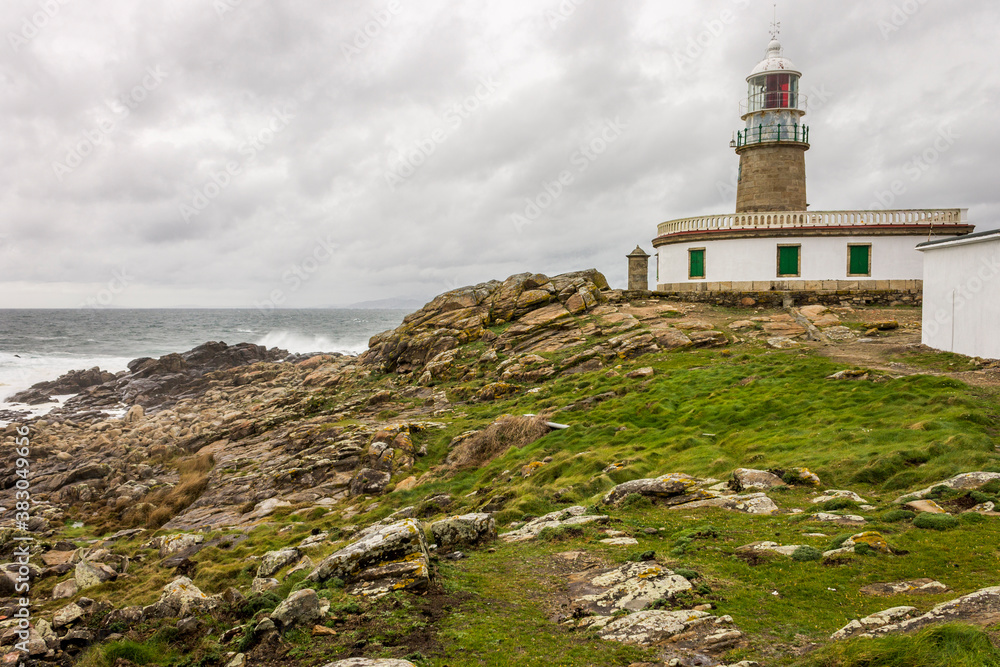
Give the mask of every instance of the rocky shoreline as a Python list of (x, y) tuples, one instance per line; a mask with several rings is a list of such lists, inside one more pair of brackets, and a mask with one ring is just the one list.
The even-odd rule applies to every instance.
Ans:
[[(738, 468), (723, 478), (700, 478), (667, 468), (657, 477), (628, 479), (604, 491), (596, 507), (572, 506), (500, 527), (494, 517), (513, 500), (498, 484), (460, 499), (442, 490), (457, 471), (479, 469), (511, 447), (532, 443), (553, 428), (552, 416), (501, 416), (452, 438), (444, 452), (427, 448), (433, 434), (446, 429), (470, 407), (542, 390), (546, 382), (598, 372), (642, 385), (658, 372), (651, 366), (618, 371), (641, 356), (752, 344), (775, 352), (860, 339), (899, 329), (897, 321), (876, 321), (867, 329), (847, 328), (836, 310), (813, 305), (777, 313), (746, 312), (721, 324), (698, 316), (693, 306), (654, 299), (631, 301), (593, 269), (554, 277), (525, 274), (447, 292), (406, 318), (398, 328), (372, 337), (368, 351), (356, 357), (333, 354), (298, 355), (248, 344), (207, 343), (187, 352), (135, 360), (116, 376), (96, 369), (73, 372), (20, 393), (13, 400), (41, 405), (56, 395), (77, 394), (46, 416), (32, 421), (31, 583), (52, 589), (37, 605), (26, 653), (12, 650), (16, 635), (17, 531), (12, 502), (3, 501), (0, 548), (6, 563), (0, 574), (5, 620), (0, 619), (0, 650), (27, 664), (72, 664), (88, 646), (122, 640), (125, 628), (170, 619), (178, 634), (205, 638), (207, 620), (222, 626), (218, 665), (266, 664), (284, 651), (282, 636), (297, 627), (321, 636), (332, 613), (330, 598), (320, 596), (332, 582), (348, 596), (374, 600), (397, 591), (427, 592), (439, 586), (437, 561), (457, 553), (527, 543), (568, 531), (599, 530), (601, 541), (616, 547), (638, 541), (608, 525), (609, 515), (642, 500), (665, 511), (687, 513), (709, 510), (864, 527), (868, 520), (850, 513), (794, 510), (771, 491), (794, 488), (828, 503), (854, 491), (826, 489), (810, 470)], [(682, 607), (697, 579), (649, 558), (636, 563), (576, 574), (570, 587), (571, 611), (557, 622), (628, 646), (659, 647), (661, 664), (713, 666), (748, 643), (737, 617), (712, 614), (712, 604)], [(375, 522), (330, 531), (318, 529), (296, 543), (253, 555), (253, 579), (245, 587), (217, 584), (206, 594), (194, 583), (204, 554), (238, 550), (248, 534), (276, 526), (275, 517), (293, 517), (299, 526), (332, 513), (343, 522), (423, 487), (433, 491)], [(169, 580), (149, 603), (122, 606), (86, 592), (132, 580), (141, 562)], [(960, 612), (932, 612), (941, 617), (983, 624), (1000, 611), (1000, 592), (984, 587), (975, 603), (955, 602)], [(852, 622), (850, 633), (884, 634), (917, 626), (909, 612)], [(295, 576), (303, 583), (267, 613), (241, 619), (236, 612)], [(0, 487), (12, 493), (17, 481), (14, 425), (1, 431), (5, 464), (0, 474)], [(819, 554), (828, 561), (879, 547), (881, 536), (859, 529), (834, 552)], [(803, 544), (749, 543), (739, 552), (749, 558), (798, 555)], [(579, 414), (619, 395), (581, 393), (558, 408), (568, 415)], [(68, 525), (92, 526), (100, 537), (81, 542), (60, 536)], [(987, 489), (1000, 473), (979, 473), (962, 490)], [(335, 665), (406, 665), (407, 660), (374, 658)], [(549, 462), (530, 461), (509, 476), (531, 477)], [(879, 381), (876, 373), (851, 372), (830, 381)], [(984, 503), (971, 510), (991, 520), (994, 507)], [(617, 462), (601, 471), (606, 478), (628, 468)]]

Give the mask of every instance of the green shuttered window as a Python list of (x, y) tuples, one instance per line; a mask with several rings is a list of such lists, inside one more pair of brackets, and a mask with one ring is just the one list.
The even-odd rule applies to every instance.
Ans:
[(689, 249), (689, 279), (705, 278), (705, 249)]
[(797, 245), (793, 246), (778, 246), (778, 269), (777, 274), (779, 277), (786, 276), (798, 276), (800, 272), (800, 246)]
[(864, 245), (848, 245), (848, 275), (853, 276), (871, 276), (871, 246), (866, 244)]

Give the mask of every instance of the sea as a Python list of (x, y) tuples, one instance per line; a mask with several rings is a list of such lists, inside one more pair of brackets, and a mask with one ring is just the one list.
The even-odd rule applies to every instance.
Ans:
[[(0, 410), (30, 411), (34, 415), (42, 415), (57, 404), (31, 407), (7, 402), (8, 397), (41, 381), (53, 380), (71, 370), (97, 367), (112, 372), (125, 370), (129, 361), (142, 357), (158, 357), (169, 353), (186, 351), (208, 341), (220, 341), (230, 344), (245, 342), (285, 349), (292, 353), (331, 352), (358, 354), (366, 349), (370, 336), (397, 327), (408, 311), (383, 309), (278, 309), (266, 311), (251, 309), (38, 309), (0, 310)], [(60, 403), (69, 397), (59, 397)]]

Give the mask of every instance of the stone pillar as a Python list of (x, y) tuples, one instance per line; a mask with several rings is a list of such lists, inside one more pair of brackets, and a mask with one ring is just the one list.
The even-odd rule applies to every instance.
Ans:
[(805, 162), (804, 156), (807, 144), (763, 143), (746, 146), (739, 149), (740, 161), (736, 212), (805, 211), (807, 206), (806, 191)]
[(648, 261), (649, 255), (638, 246), (627, 256), (628, 260), (628, 291), (648, 291)]

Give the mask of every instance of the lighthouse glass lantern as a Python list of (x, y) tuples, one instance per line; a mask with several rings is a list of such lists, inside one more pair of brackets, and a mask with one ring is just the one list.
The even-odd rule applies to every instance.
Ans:
[(741, 146), (751, 143), (787, 141), (808, 143), (808, 130), (800, 121), (805, 112), (805, 97), (799, 94), (799, 80), (802, 74), (795, 70), (791, 61), (782, 56), (782, 48), (777, 39), (772, 39), (764, 59), (758, 64), (747, 78), (748, 92), (746, 101), (741, 104), (741, 117), (745, 122), (745, 128), (738, 133), (736, 145)]

